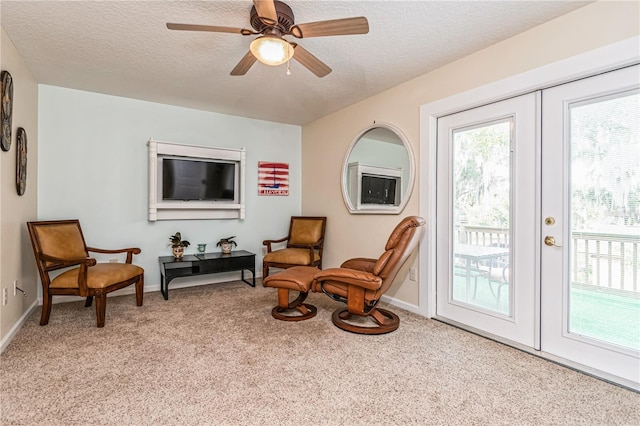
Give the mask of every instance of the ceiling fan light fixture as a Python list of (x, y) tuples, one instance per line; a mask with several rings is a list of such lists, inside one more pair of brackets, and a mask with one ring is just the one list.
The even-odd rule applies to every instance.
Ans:
[(279, 37), (270, 35), (266, 35), (257, 38), (250, 43), (250, 52), (261, 62), (266, 65), (275, 66), (280, 65), (288, 61), (294, 55), (294, 50), (290, 43)]

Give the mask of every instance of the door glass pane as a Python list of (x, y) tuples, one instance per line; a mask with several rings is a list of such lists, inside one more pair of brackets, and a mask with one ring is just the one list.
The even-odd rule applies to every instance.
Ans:
[(512, 119), (506, 119), (468, 128), (456, 130), (453, 134), (453, 255), (451, 300), (503, 314), (510, 314), (510, 272), (509, 249), (511, 174), (510, 147)]
[(640, 349), (640, 276), (639, 271), (640, 239), (640, 95), (636, 92), (626, 92), (613, 97), (601, 98), (576, 104), (570, 106), (570, 156), (571, 160), (570, 209), (571, 235), (570, 253), (569, 332), (636, 350)]

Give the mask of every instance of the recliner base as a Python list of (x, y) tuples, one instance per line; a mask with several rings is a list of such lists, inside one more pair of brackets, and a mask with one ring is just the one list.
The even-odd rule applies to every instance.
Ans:
[[(347, 308), (339, 308), (332, 315), (332, 321), (335, 326), (343, 330), (358, 334), (375, 335), (388, 333), (396, 330), (399, 326), (400, 321), (398, 316), (392, 312), (381, 308), (376, 308), (371, 311), (365, 316), (358, 315), (349, 313)], [(378, 326), (360, 326), (346, 321), (353, 316), (364, 318), (371, 318)]]
[[(284, 321), (300, 321), (312, 318), (317, 314), (317, 309), (315, 306), (305, 303), (301, 303), (293, 307), (283, 307), (277, 306), (272, 309), (272, 316), (276, 319)], [(294, 311), (298, 312), (302, 315), (290, 315), (285, 313), (290, 313)]]
[[(314, 275), (318, 272), (317, 268), (306, 266), (296, 266), (285, 270), (275, 275), (263, 279), (263, 286), (277, 288), (278, 300), (278, 305), (272, 309), (272, 316), (276, 319), (284, 321), (302, 321), (314, 317), (317, 312), (317, 308), (312, 305), (304, 303), (308, 295)], [(289, 301), (291, 291), (297, 291), (298, 295), (295, 300)]]

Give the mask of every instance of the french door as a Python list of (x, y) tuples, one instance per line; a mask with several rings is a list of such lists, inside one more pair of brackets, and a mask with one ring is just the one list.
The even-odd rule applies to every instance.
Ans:
[(539, 94), (528, 94), (438, 119), (437, 172), (437, 246), (436, 250), (437, 298), (436, 309), (437, 315), (528, 346), (534, 347), (535, 313), (533, 301), (535, 297), (535, 243), (535, 231), (532, 225), (535, 221), (536, 189), (536, 119)]
[(636, 383), (640, 382), (640, 275), (639, 271), (640, 221), (640, 65), (555, 87), (543, 92), (542, 173), (542, 229), (541, 262), (542, 307), (541, 326), (542, 350)]
[(634, 66), (438, 118), (436, 221), (436, 316), (529, 348), (636, 387), (640, 385), (640, 66)]

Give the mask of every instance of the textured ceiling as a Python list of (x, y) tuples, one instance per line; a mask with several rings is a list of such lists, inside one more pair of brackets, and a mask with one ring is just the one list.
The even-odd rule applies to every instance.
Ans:
[(286, 66), (270, 67), (256, 63), (245, 76), (235, 77), (228, 74), (248, 50), (249, 44), (254, 37), (235, 34), (175, 31), (166, 30), (165, 23), (171, 22), (248, 28), (252, 0), (217, 1), (15, 1), (1, 0), (0, 5), (0, 23), (39, 83), (139, 99), (278, 122), (301, 125), (428, 72), (443, 65), (583, 6), (589, 2), (561, 1), (353, 1), (293, 0), (285, 2), (293, 9), (296, 24), (357, 16), (367, 16), (370, 28), (369, 34), (295, 40), (334, 70), (325, 78), (318, 78), (295, 61), (291, 62), (292, 75), (285, 75)]

